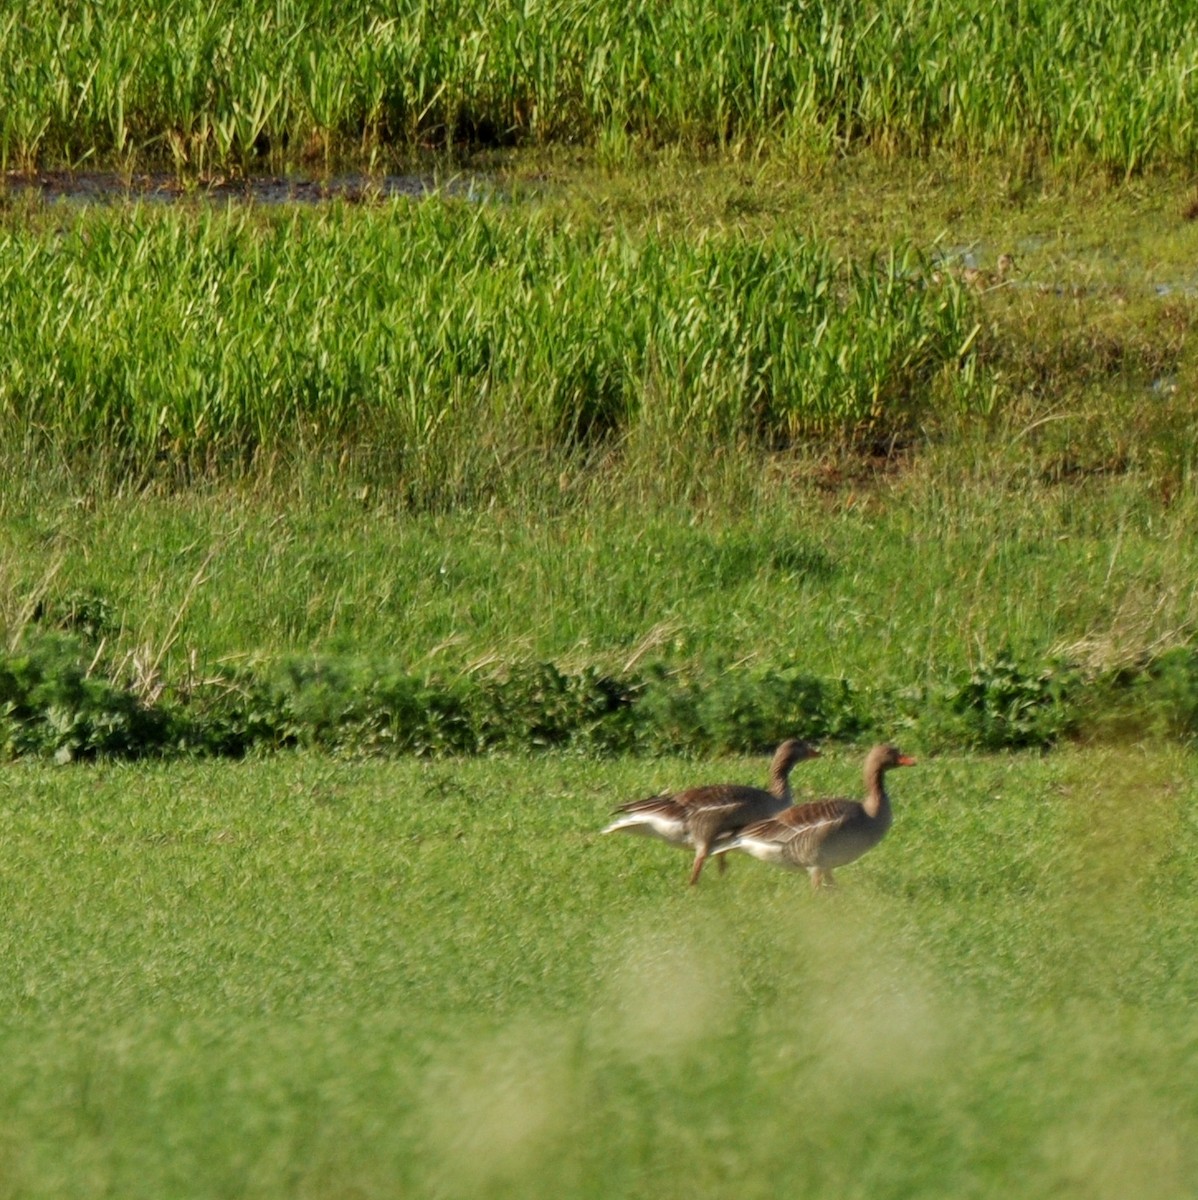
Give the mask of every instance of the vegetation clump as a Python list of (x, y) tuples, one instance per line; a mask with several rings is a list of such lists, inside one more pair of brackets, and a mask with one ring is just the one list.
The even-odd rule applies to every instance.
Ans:
[(805, 674), (796, 664), (732, 670), (715, 661), (683, 671), (656, 665), (615, 675), (589, 667), (570, 671), (548, 662), (525, 662), (497, 672), (453, 675), (414, 672), (389, 664), (326, 656), (216, 674), (189, 688), (160, 685), (148, 700), (130, 683), (89, 670), (86, 644), (64, 635), (33, 634), (19, 650), (0, 657), (0, 742), (7, 757), (44, 756), (57, 760), (187, 755), (239, 757), (254, 751), (308, 748), (341, 754), (434, 756), (569, 749), (592, 753), (766, 753), (785, 737), (795, 735), (828, 742), (854, 741), (905, 726), (927, 744), (945, 750), (1042, 749), (1113, 723), (1187, 740), (1198, 734), (1198, 659), (1192, 650), (1169, 652), (1135, 670), (1125, 669), (1094, 681), (1066, 664), (1021, 665), (1006, 653), (958, 678), (912, 691), (890, 681), (870, 686)]

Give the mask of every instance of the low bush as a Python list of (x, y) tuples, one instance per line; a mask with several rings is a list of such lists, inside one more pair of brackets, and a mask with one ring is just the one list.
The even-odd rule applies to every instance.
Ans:
[(995, 750), (1050, 746), (1078, 729), (1078, 674), (1065, 665), (1028, 666), (1018, 662), (1005, 650), (977, 665), (966, 678), (926, 688), (917, 693), (918, 703), (908, 709), (908, 717), (925, 739), (934, 744), (984, 750)]
[(135, 757), (159, 750), (170, 742), (175, 724), (169, 709), (144, 704), (134, 692), (102, 677), (89, 673), (78, 640), (65, 635), (39, 635), (24, 651), (0, 657), (0, 749), (10, 757), (28, 754), (52, 756), (60, 763), (100, 755)]
[(711, 662), (673, 670), (656, 663), (639, 672), (614, 675), (589, 666), (572, 672), (546, 662), (517, 663), (491, 674), (417, 675), (392, 664), (329, 656), (224, 671), (196, 686), (165, 686), (153, 701), (144, 699), (129, 681), (106, 677), (96, 666), (95, 650), (79, 637), (33, 628), (17, 651), (0, 655), (0, 751), (8, 757), (41, 756), (64, 762), (91, 758), (181, 754), (238, 757), (250, 752), (308, 747), (331, 753), (437, 756), (569, 748), (588, 753), (767, 753), (787, 735), (832, 742), (906, 736), (932, 749), (1000, 750), (1050, 747), (1073, 735), (1134, 734), (1188, 740), (1198, 731), (1198, 650), (1183, 646), (1099, 680), (1063, 663), (1025, 664), (1003, 651), (965, 676), (906, 689), (883, 684), (864, 691), (845, 678), (818, 678), (789, 663), (753, 668)]
[(853, 737), (868, 726), (860, 697), (848, 680), (822, 680), (789, 665), (756, 670), (716, 667), (690, 673), (671, 673), (660, 667), (647, 674), (636, 707), (641, 745), (657, 751), (682, 747), (711, 752), (768, 752), (787, 736), (799, 736), (815, 740)]

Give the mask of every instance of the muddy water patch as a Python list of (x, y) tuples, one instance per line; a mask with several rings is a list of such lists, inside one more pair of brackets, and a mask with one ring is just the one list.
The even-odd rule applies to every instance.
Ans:
[(1136, 270), (1114, 252), (1100, 251), (1056, 257), (1049, 265), (1039, 260), (1049, 239), (1031, 236), (1017, 239), (1008, 245), (980, 242), (937, 245), (929, 257), (934, 282), (950, 276), (976, 291), (990, 291), (998, 287), (1073, 299), (1106, 299), (1122, 304), (1135, 294), (1162, 300), (1198, 298), (1198, 275), (1176, 270), (1167, 278), (1158, 276), (1148, 265)]
[(494, 193), (493, 181), (475, 175), (442, 180), (420, 173), (376, 175), (350, 174), (317, 178), (302, 176), (259, 176), (183, 181), (171, 173), (63, 172), (7, 173), (3, 178), (0, 196), (36, 199), (48, 204), (59, 202), (82, 205), (139, 202), (171, 204), (187, 201), (226, 201), (273, 205), (314, 205), (332, 201), (366, 204), (382, 202), (399, 197), (422, 197), (435, 194), (482, 200)]

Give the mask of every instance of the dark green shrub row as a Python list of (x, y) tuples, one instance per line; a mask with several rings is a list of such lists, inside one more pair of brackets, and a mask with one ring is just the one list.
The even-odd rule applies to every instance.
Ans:
[(845, 681), (822, 682), (793, 668), (683, 676), (655, 666), (642, 675), (611, 676), (589, 667), (570, 673), (550, 663), (520, 664), (498, 675), (425, 678), (360, 662), (330, 659), (290, 663), (265, 674), (224, 681), (175, 709), (173, 737), (177, 746), (210, 753), (239, 754), (255, 747), (309, 746), (326, 750), (373, 753), (462, 754), (569, 747), (598, 753), (656, 752), (674, 749), (769, 752), (780, 739), (795, 734), (816, 738), (850, 737), (865, 728), (856, 694)]
[(1080, 730), (1090, 720), (1085, 710), (1088, 699), (1079, 673), (1062, 664), (1029, 668), (1015, 661), (1008, 651), (976, 666), (965, 678), (907, 693), (899, 702), (907, 723), (918, 729), (924, 739), (935, 745), (967, 747), (971, 749), (994, 750), (1048, 746)]
[(500, 674), (423, 677), (375, 664), (332, 658), (231, 673), (195, 689), (146, 702), (130, 687), (92, 672), (84, 642), (58, 634), (32, 637), (19, 652), (0, 655), (0, 750), (6, 757), (47, 756), (62, 762), (106, 756), (133, 757), (182, 753), (230, 756), (302, 746), (344, 753), (440, 755), (567, 747), (594, 753), (665, 752), (768, 752), (782, 737), (797, 735), (819, 740), (853, 740), (882, 736), (910, 738), (931, 748), (1007, 749), (1050, 746), (1063, 738), (1092, 732), (1190, 738), (1198, 734), (1198, 649), (1176, 648), (1138, 669), (1125, 669), (1095, 681), (1064, 665), (1027, 668), (1005, 653), (960, 679), (907, 691), (891, 688), (860, 691), (845, 679), (818, 679), (792, 666), (671, 672), (660, 666), (617, 678), (588, 667), (571, 673), (548, 663), (519, 664)]

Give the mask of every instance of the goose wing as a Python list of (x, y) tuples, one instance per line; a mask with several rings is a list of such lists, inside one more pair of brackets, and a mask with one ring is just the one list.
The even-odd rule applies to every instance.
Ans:
[(681, 818), (684, 810), (678, 804), (679, 795), (667, 792), (623, 803), (612, 811), (617, 814), (638, 815), (666, 815)]
[(748, 806), (765, 805), (767, 811), (778, 806), (778, 799), (771, 793), (755, 787), (731, 784), (703, 786), (672, 793), (664, 793), (620, 805), (614, 812), (625, 814), (664, 815), (675, 817), (714, 819), (724, 815), (730, 816), (740, 813)]
[(735, 840), (742, 843), (746, 841), (772, 842), (779, 845), (799, 843), (804, 844), (827, 837), (850, 821), (860, 808), (860, 803), (847, 799), (835, 798), (816, 801), (790, 807), (773, 817), (758, 821), (743, 828)]

